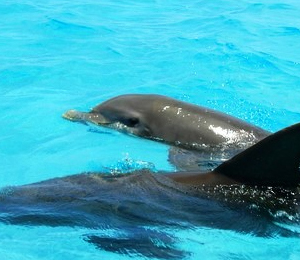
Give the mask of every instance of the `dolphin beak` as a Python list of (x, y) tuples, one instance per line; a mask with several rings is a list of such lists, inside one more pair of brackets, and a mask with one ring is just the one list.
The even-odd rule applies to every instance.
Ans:
[(62, 115), (63, 118), (71, 121), (81, 121), (83, 118), (83, 114), (85, 113), (74, 110), (69, 110), (67, 111), (63, 114)]
[(98, 125), (104, 125), (112, 123), (105, 118), (105, 117), (98, 113), (81, 112), (79, 111), (73, 110), (69, 110), (62, 114), (62, 116), (63, 118), (74, 122), (84, 122), (88, 123), (89, 122)]

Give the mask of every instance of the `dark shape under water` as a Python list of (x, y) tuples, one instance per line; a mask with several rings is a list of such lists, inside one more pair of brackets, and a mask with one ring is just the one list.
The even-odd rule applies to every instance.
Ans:
[[(33, 184), (16, 187), (7, 188), (2, 191), (0, 198), (0, 221), (10, 224), (62, 226), (82, 226), (97, 230), (122, 230), (126, 235), (119, 235), (109, 237), (92, 234), (86, 236), (85, 240), (104, 250), (125, 254), (135, 254), (150, 257), (166, 259), (179, 259), (190, 254), (176, 247), (176, 236), (168, 234), (168, 230), (184, 230), (204, 226), (235, 231), (264, 237), (283, 236), (299, 236), (299, 234), (283, 227), (278, 226), (275, 222), (279, 222), (293, 226), (299, 223), (299, 191), (279, 188), (260, 188), (240, 185), (205, 187), (195, 187), (178, 184), (165, 176), (151, 173), (147, 171), (140, 171), (130, 174), (114, 176), (102, 174), (88, 173), (53, 179)], [(280, 217), (276, 216), (281, 212), (285, 213)], [(160, 232), (153, 232), (151, 228)]]
[(142, 228), (135, 228), (131, 233), (123, 235), (119, 237), (112, 237), (104, 236), (90, 235), (85, 238), (85, 242), (86, 241), (93, 244), (98, 248), (107, 251), (121, 254), (126, 255), (128, 254), (132, 256), (141, 256), (149, 258), (166, 259), (182, 259), (190, 253), (177, 249), (172, 244), (177, 241), (172, 237), (163, 232)]
[[(83, 226), (96, 229), (110, 228), (123, 230), (130, 235), (125, 238), (115, 237), (110, 240), (120, 243), (110, 246), (94, 235), (87, 236), (86, 240), (104, 249), (116, 252), (136, 252), (140, 255), (167, 258), (171, 255), (186, 255), (173, 245), (176, 239), (172, 240), (164, 239), (165, 248), (149, 241), (157, 239), (157, 233), (149, 232), (149, 237), (136, 233), (137, 227), (141, 230), (150, 227), (163, 229), (169, 226), (173, 229), (192, 228), (199, 226), (205, 226), (229, 230), (261, 236), (300, 236), (297, 232), (276, 224), (278, 222), (291, 225), (299, 225), (300, 204), (300, 195), (298, 186), (300, 182), (299, 164), (300, 156), (300, 123), (273, 134), (224, 163), (211, 172), (204, 174), (197, 172), (155, 174), (148, 171), (140, 170), (127, 175), (112, 176), (98, 173), (80, 174), (61, 178), (57, 178), (37, 183), (4, 189), (0, 196), (0, 221), (11, 224)], [(150, 247), (147, 253), (142, 247), (146, 245)], [(141, 246), (135, 243), (140, 238), (142, 242)]]

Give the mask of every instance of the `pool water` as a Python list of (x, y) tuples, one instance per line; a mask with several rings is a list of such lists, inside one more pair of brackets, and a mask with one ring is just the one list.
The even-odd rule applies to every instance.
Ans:
[[(125, 0), (96, 2), (91, 0), (69, 1), (3, 0), (0, 4), (0, 119), (1, 123), (0, 134), (0, 187), (26, 184), (87, 171), (100, 171), (147, 168), (168, 171), (175, 169), (168, 161), (168, 145), (144, 140), (106, 129), (96, 129), (62, 120), (61, 114), (69, 109), (87, 110), (107, 99), (124, 93), (157, 93), (216, 109), (235, 116), (273, 132), (300, 121), (300, 2), (296, 0), (277, 1), (273, 0), (258, 1), (248, 0), (185, 1), (175, 0), (171, 1), (151, 0), (139, 1)], [(0, 255), (5, 259), (98, 259), (102, 257), (108, 259), (151, 258), (138, 254), (115, 253), (100, 249), (84, 240), (86, 234), (116, 232), (112, 229), (94, 230), (83, 227), (24, 225), (7, 225), (3, 223), (0, 227)], [(176, 249), (189, 253), (183, 256), (188, 259), (300, 259), (300, 238), (279, 236), (263, 237), (221, 229), (196, 226), (185, 230), (169, 229), (165, 232), (176, 239)], [(299, 234), (299, 224), (291, 228)]]

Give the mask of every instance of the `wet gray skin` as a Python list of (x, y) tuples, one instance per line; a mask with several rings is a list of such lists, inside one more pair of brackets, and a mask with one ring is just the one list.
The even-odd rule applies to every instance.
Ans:
[(187, 148), (218, 147), (234, 148), (239, 147), (245, 148), (250, 146), (269, 135), (270, 133), (262, 129), (237, 118), (231, 116), (208, 108), (191, 104), (160, 95), (143, 95), (134, 94), (118, 96), (102, 103), (93, 108), (90, 112), (82, 112), (74, 110), (70, 110), (63, 114), (63, 118), (76, 122), (89, 123), (101, 126), (112, 128), (141, 137), (167, 142), (167, 143)]

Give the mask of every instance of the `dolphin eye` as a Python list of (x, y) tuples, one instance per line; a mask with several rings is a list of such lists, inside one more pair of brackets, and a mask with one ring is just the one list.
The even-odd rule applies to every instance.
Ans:
[(127, 122), (124, 122), (126, 126), (127, 125), (129, 127), (135, 127), (138, 123), (139, 125), (139, 119), (137, 118), (129, 118), (125, 121)]

